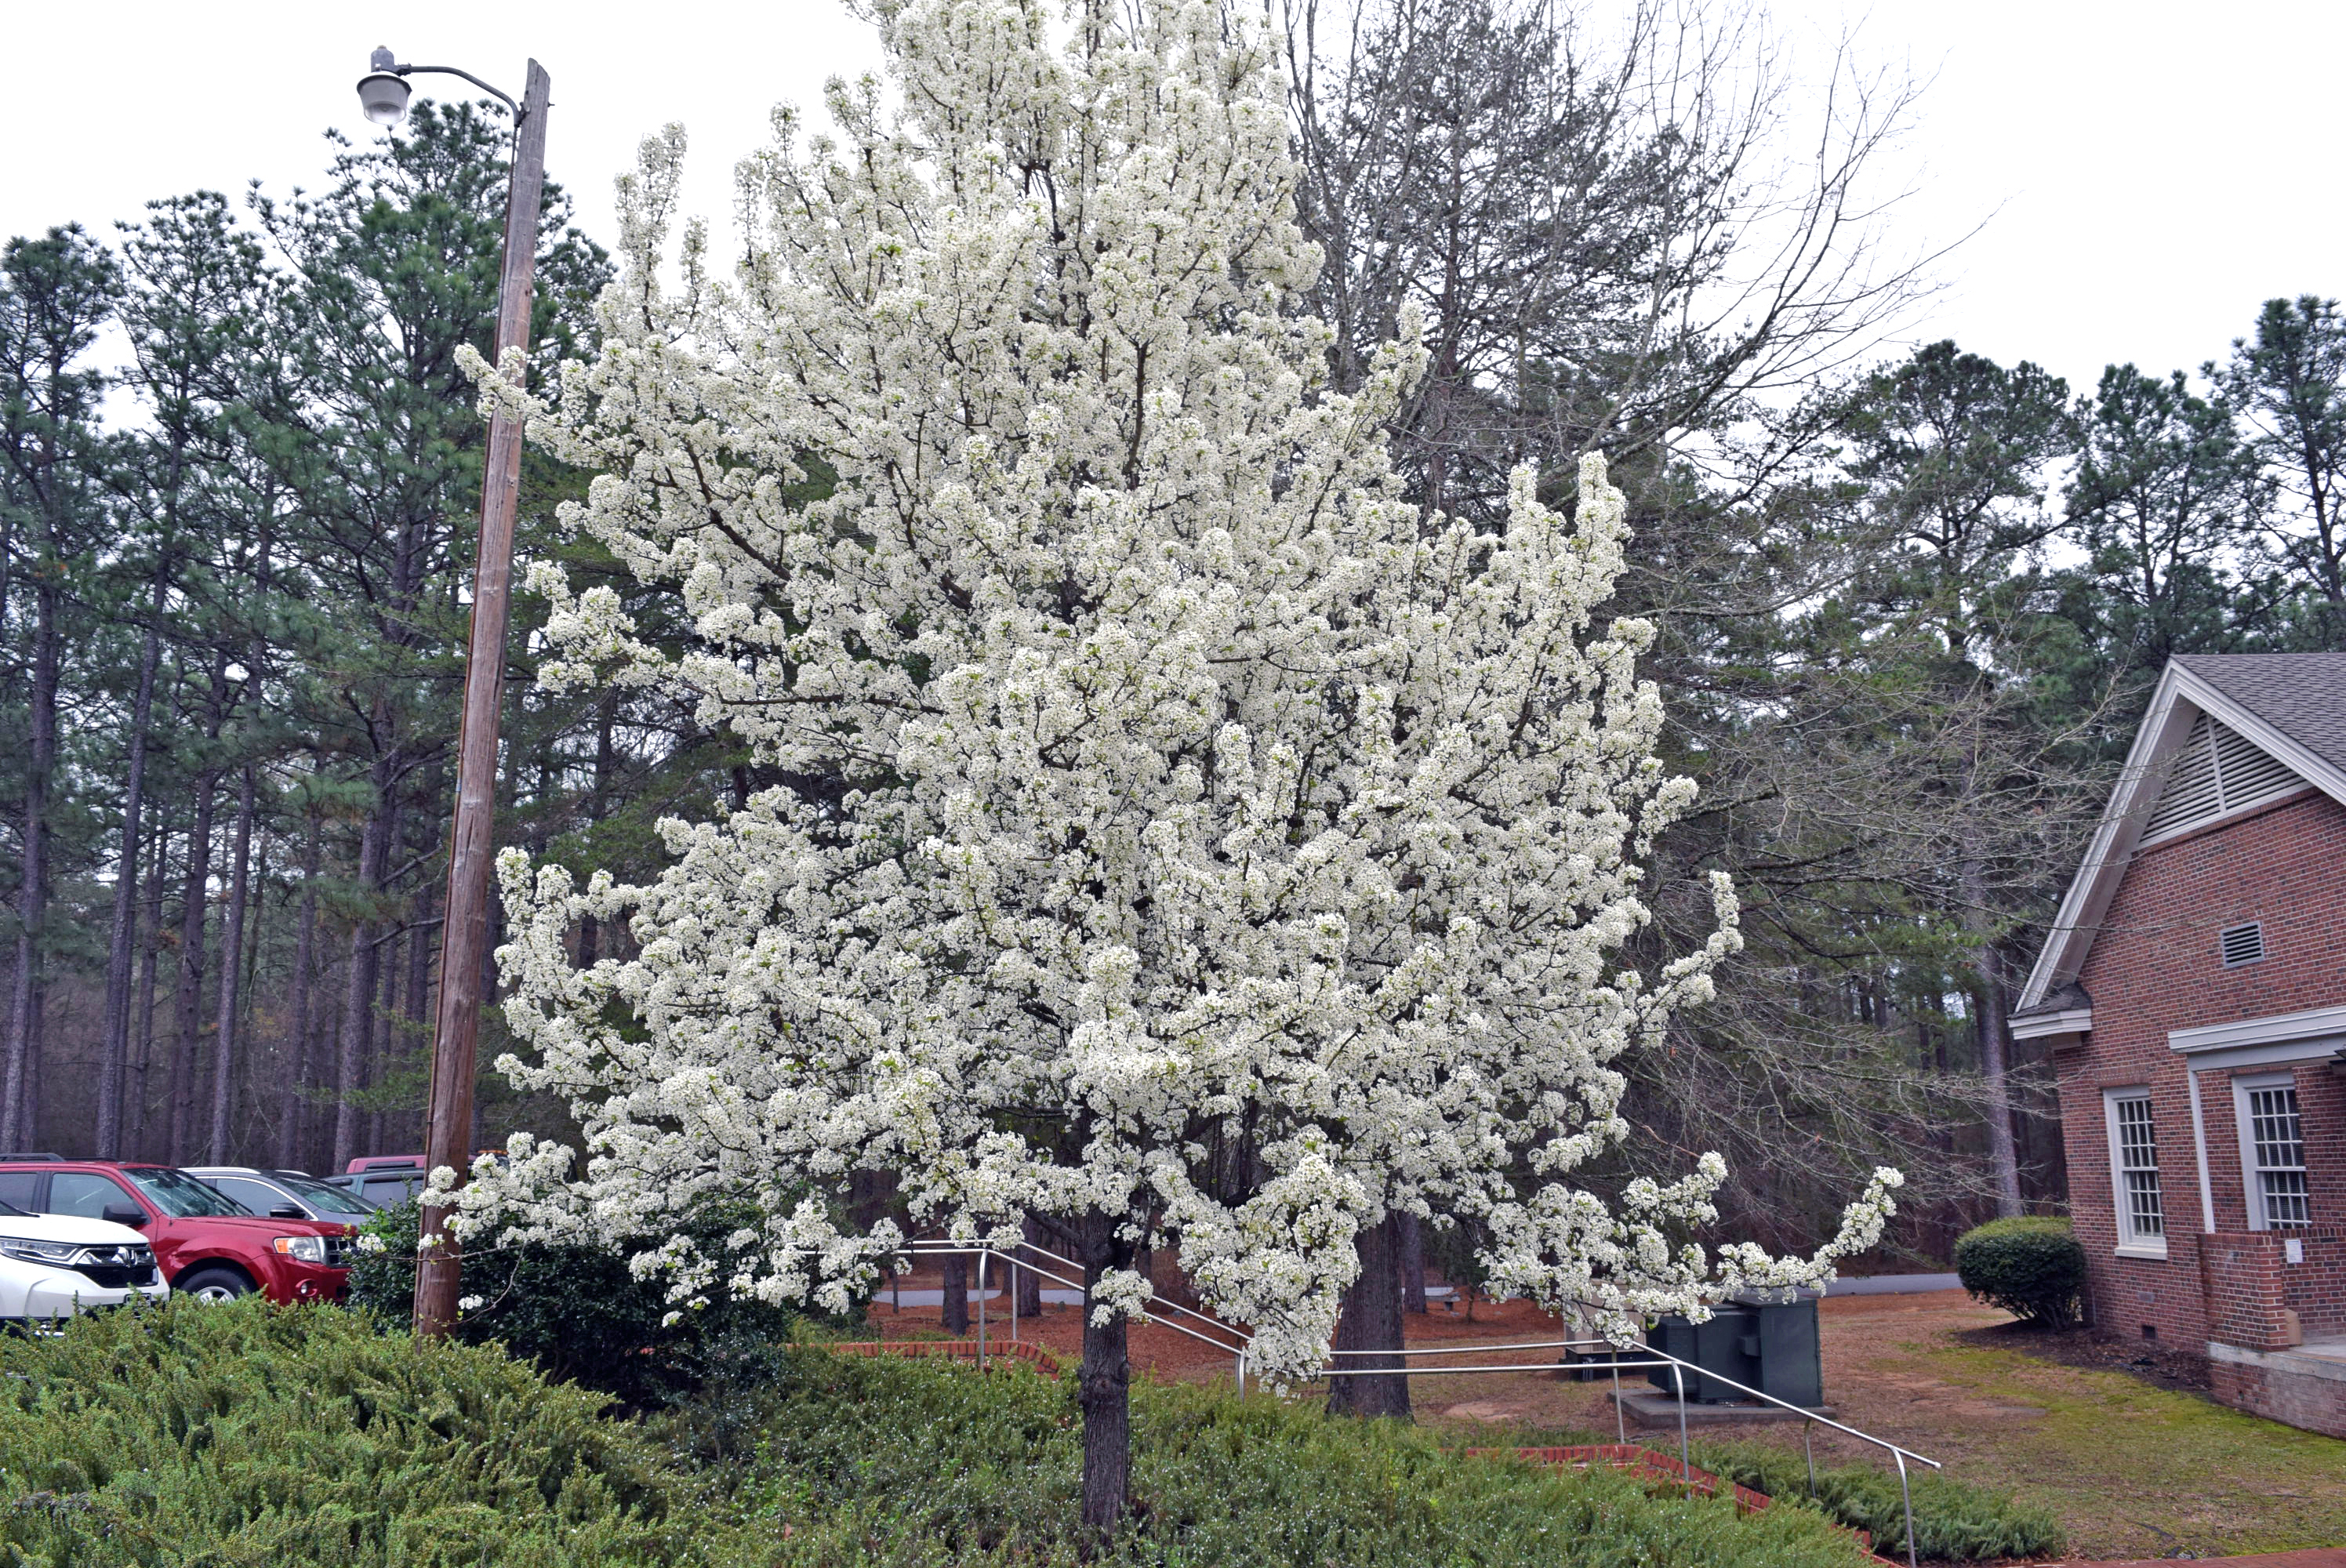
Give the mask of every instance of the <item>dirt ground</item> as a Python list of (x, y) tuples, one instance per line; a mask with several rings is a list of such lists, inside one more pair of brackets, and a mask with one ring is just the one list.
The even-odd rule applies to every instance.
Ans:
[[(2054, 1510), (2068, 1528), (2073, 1563), (2102, 1559), (2206, 1557), (2346, 1543), (2346, 1444), (2224, 1409), (2193, 1390), (2188, 1359), (2157, 1359), (2073, 1339), (2048, 1349), (2002, 1313), (1950, 1292), (1829, 1298), (1820, 1306), (1826, 1394), (1844, 1422), (1941, 1461), (1953, 1477), (2010, 1491)], [(1605, 1386), (1515, 1373), (1418, 1378), (1413, 1394), (1419, 1421), (1501, 1442), (1565, 1433), (1612, 1435), (1615, 1421)], [(1563, 1337), (1560, 1324), (1526, 1305), (1475, 1303), (1472, 1316), (1440, 1309), (1409, 1323), (1410, 1342), (1459, 1343)], [(1200, 1381), (1229, 1379), (1232, 1358), (1161, 1328), (1142, 1325), (1131, 1337), (1137, 1365), (1156, 1376)], [(1079, 1352), (1081, 1317), (1075, 1306), (1054, 1306), (1019, 1329), (1071, 1361)], [(942, 1312), (934, 1306), (892, 1312), (883, 1294), (869, 1318), (881, 1337), (936, 1335)], [(1847, 1438), (1818, 1436), (1819, 1460), (1873, 1463), (1875, 1452)], [(1798, 1426), (1770, 1423), (1720, 1434), (1799, 1447)], [(1009, 1337), (1000, 1296), (989, 1307), (990, 1334)], [(1675, 1429), (1646, 1432), (1658, 1447), (1675, 1438)], [(935, 1288), (933, 1273), (904, 1283)]]

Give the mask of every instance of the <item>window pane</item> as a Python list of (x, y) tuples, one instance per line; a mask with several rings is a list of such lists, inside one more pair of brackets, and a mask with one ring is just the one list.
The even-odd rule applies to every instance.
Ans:
[(256, 1214), (267, 1214), (274, 1207), (284, 1206), (286, 1200), (271, 1188), (250, 1178), (219, 1176), (207, 1178), (208, 1183)]
[(128, 1176), (165, 1214), (176, 1217), (222, 1217), (249, 1215), (251, 1211), (211, 1186), (177, 1168), (158, 1166), (128, 1166)]
[(134, 1199), (109, 1177), (91, 1173), (66, 1172), (55, 1176), (51, 1181), (49, 1213), (101, 1219), (106, 1207), (138, 1207)]
[(2117, 1161), (2123, 1181), (2124, 1221), (2129, 1236), (2137, 1238), (2163, 1237), (2163, 1214), (2151, 1105), (2147, 1096), (2135, 1096), (2114, 1101), (2118, 1138)]
[(2266, 1224), (2277, 1227), (2306, 1226), (2310, 1223), (2301, 1122), (2297, 1095), (2292, 1084), (2249, 1090), (2247, 1096), (2249, 1117), (2249, 1130)]

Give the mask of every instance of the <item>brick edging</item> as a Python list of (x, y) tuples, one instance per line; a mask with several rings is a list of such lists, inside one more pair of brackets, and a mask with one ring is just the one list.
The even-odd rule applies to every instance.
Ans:
[[(965, 1339), (870, 1341), (809, 1345), (805, 1347), (836, 1354), (866, 1358), (891, 1355), (916, 1359), (928, 1359), (976, 1361), (981, 1351), (978, 1340)], [(988, 1341), (983, 1350), (987, 1360), (1005, 1359), (1030, 1363), (1046, 1375), (1056, 1379), (1061, 1375), (1061, 1365), (1056, 1355), (1030, 1341)]]
[[(1677, 1456), (1629, 1442), (1605, 1444), (1566, 1445), (1506, 1449), (1466, 1449), (1467, 1457), (1504, 1458), (1556, 1468), (1586, 1468), (1592, 1464), (1603, 1464), (1646, 1479), (1684, 1485), (1705, 1496), (1717, 1495), (1723, 1486), (1729, 1487), (1739, 1514), (1749, 1515), (1770, 1508), (1773, 1501), (1770, 1496), (1682, 1461)], [(1870, 1532), (1831, 1522), (1856, 1540), (1870, 1561), (1900, 1568), (1894, 1562), (1873, 1553)]]

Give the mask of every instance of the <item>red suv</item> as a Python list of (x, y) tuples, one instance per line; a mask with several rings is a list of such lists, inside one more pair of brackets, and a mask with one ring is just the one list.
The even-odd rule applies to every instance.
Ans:
[(0, 1160), (0, 1201), (28, 1212), (78, 1216), (128, 1225), (145, 1234), (171, 1290), (214, 1301), (230, 1300), (258, 1289), (280, 1304), (340, 1300), (344, 1295), (354, 1231), (350, 1226), (285, 1215), (259, 1216), (185, 1171), (165, 1166), (21, 1157)]

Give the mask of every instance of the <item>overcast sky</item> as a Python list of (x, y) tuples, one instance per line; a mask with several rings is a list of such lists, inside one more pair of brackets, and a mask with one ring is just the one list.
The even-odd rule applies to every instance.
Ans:
[[(2346, 46), (2346, 5), (2236, 0), (2229, 6), (2067, 0), (1786, 0), (1771, 8), (1778, 33), (1818, 70), (1846, 31), (1862, 57), (1928, 78), (1913, 132), (1897, 156), (1914, 194), (1896, 210), (1888, 239), (1906, 252), (1937, 247), (1980, 229), (1939, 266), (1946, 288), (1912, 325), (1912, 341), (1945, 337), (2006, 361), (2032, 357), (2083, 389), (2114, 359), (2164, 372), (2220, 355), (2266, 297), (2343, 292), (2332, 76)], [(254, 176), (276, 188), (319, 182), (327, 126), (365, 136), (352, 86), (377, 42), (411, 62), (458, 64), (518, 95), (525, 59), (535, 53), (554, 79), (548, 168), (575, 193), (586, 228), (608, 237), (609, 183), (643, 134), (673, 118), (688, 125), (695, 151), (690, 205), (722, 219), (730, 163), (763, 138), (767, 108), (780, 99), (816, 106), (825, 76), (861, 69), (875, 58), (868, 32), (831, 0), (750, 5), (693, 0), (366, 4), (128, 4), (12, 7), (9, 85), (0, 96), (0, 235), (74, 219), (106, 234), (149, 199), (206, 186), (237, 191)], [(1623, 0), (1595, 0), (1593, 21)]]

